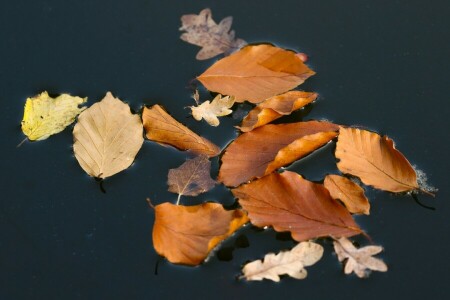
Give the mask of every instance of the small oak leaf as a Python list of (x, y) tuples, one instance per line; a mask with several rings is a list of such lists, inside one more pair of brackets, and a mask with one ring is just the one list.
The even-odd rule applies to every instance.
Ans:
[(197, 106), (191, 106), (192, 114), (194, 118), (198, 121), (205, 119), (209, 125), (213, 126), (217, 126), (221, 123), (218, 118), (220, 116), (224, 116), (228, 115), (233, 112), (230, 108), (232, 107), (235, 101), (234, 96), (229, 96), (223, 97), (219, 94), (211, 101), (204, 101), (201, 105)]

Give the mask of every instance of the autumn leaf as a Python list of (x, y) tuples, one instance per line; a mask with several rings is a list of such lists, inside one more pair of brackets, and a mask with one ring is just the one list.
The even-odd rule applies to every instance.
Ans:
[(387, 265), (380, 259), (371, 256), (375, 255), (379, 253), (384, 249), (380, 246), (367, 246), (357, 249), (347, 238), (343, 237), (339, 239), (337, 239), (333, 242), (335, 251), (338, 256), (339, 261), (341, 262), (347, 259), (344, 270), (345, 274), (351, 274), (353, 271), (359, 278), (363, 278), (368, 276), (371, 270), (375, 271), (386, 272), (388, 269)]
[(367, 198), (364, 193), (364, 191), (359, 185), (352, 181), (344, 177), (337, 175), (326, 175), (324, 182), (325, 189), (326, 187), (330, 193), (330, 194), (333, 199), (338, 199), (344, 203), (350, 213), (363, 214), (369, 215), (370, 208), (370, 204)]
[(271, 45), (264, 44), (255, 46), (247, 46), (235, 53), (218, 61), (197, 78), (207, 89), (225, 95), (235, 96), (237, 102), (249, 101), (253, 103), (258, 103), (268, 98), (293, 89), (315, 73), (314, 71), (310, 70), (294, 52), (282, 49)]
[(264, 260), (256, 260), (245, 265), (242, 271), (244, 276), (248, 281), (268, 279), (276, 282), (280, 282), (280, 276), (285, 274), (297, 279), (302, 279), (306, 278), (307, 274), (305, 267), (312, 265), (319, 261), (323, 254), (323, 247), (319, 244), (307, 241), (299, 243), (291, 251), (282, 251), (276, 255), (272, 253), (265, 255)]
[(298, 91), (290, 91), (283, 94), (269, 98), (259, 104), (249, 112), (247, 116), (243, 119), (242, 124), (239, 128), (242, 132), (247, 132), (266, 124), (285, 115), (288, 115), (312, 102), (317, 98), (318, 94), (314, 93)]
[(222, 97), (219, 93), (212, 101), (213, 102), (207, 101), (203, 102), (200, 106), (190, 106), (192, 113), (193, 117), (198, 121), (205, 119), (209, 125), (213, 126), (217, 126), (221, 123), (218, 118), (220, 116), (224, 116), (228, 115), (233, 112), (230, 108), (232, 107), (235, 101), (233, 96)]
[(146, 137), (151, 140), (156, 142), (173, 146), (181, 150), (189, 150), (197, 154), (204, 154), (210, 157), (217, 156), (220, 152), (220, 148), (208, 140), (198, 135), (177, 121), (172, 117), (159, 105), (155, 105), (150, 108), (144, 107), (142, 115), (143, 122), (146, 133)]
[(203, 60), (208, 59), (220, 54), (224, 53), (227, 55), (245, 45), (247, 43), (241, 39), (235, 39), (235, 32), (230, 29), (233, 21), (232, 17), (226, 17), (218, 24), (213, 20), (211, 10), (207, 8), (202, 10), (199, 15), (191, 14), (181, 16), (182, 27), (178, 30), (187, 32), (182, 34), (180, 38), (184, 41), (202, 47), (202, 48), (197, 54), (196, 58), (199, 60)]
[(79, 115), (78, 121), (73, 130), (74, 142), (73, 148), (75, 156), (83, 170), (91, 176), (99, 178), (105, 178), (113, 175), (129, 167), (143, 144), (143, 127), (139, 116), (131, 113), (129, 106), (108, 92), (104, 98), (99, 102), (94, 104)]
[(204, 203), (200, 205), (188, 206), (174, 205), (170, 203), (165, 203), (155, 206), (155, 221), (153, 229), (153, 244), (157, 253), (165, 257), (172, 263), (190, 265), (198, 265), (207, 257), (211, 250), (215, 247), (222, 241), (231, 235), (248, 221), (247, 215), (241, 210), (225, 210), (221, 204), (215, 203)]
[(179, 194), (177, 204), (178, 204), (182, 195), (192, 196), (196, 196), (213, 188), (215, 184), (215, 182), (210, 176), (211, 163), (206, 155), (200, 155), (195, 158), (188, 160), (179, 167), (175, 169), (170, 169), (168, 175), (169, 191)]
[(235, 186), (248, 181), (256, 177), (260, 177), (270, 173), (279, 168), (289, 164), (303, 157), (326, 144), (337, 135), (338, 125), (326, 122), (312, 121), (286, 124), (266, 125), (241, 135), (229, 145), (222, 158), (222, 162), (219, 173), (218, 180), (228, 186)]
[(48, 138), (49, 136), (60, 132), (73, 122), (78, 114), (82, 112), (87, 107), (78, 107), (87, 101), (87, 98), (81, 98), (67, 94), (63, 94), (55, 98), (50, 97), (46, 91), (45, 91), (35, 97), (26, 99), (23, 119), (21, 123), (22, 130), (29, 140), (43, 140)]
[(304, 179), (299, 174), (287, 171), (280, 174), (276, 172), (232, 190), (232, 192), (248, 215), (252, 224), (259, 227), (271, 226), (278, 232), (290, 231), (294, 240), (303, 241), (315, 238), (329, 236), (339, 237), (356, 235), (362, 232), (349, 213), (346, 208), (330, 197), (329, 193), (322, 185), (313, 183)]
[(402, 192), (415, 190), (419, 189), (416, 173), (409, 162), (399, 151), (395, 149), (394, 142), (386, 136), (382, 137), (375, 133), (369, 131), (352, 128), (345, 128), (341, 127), (335, 154), (339, 161), (337, 165), (341, 172), (353, 175), (359, 177), (364, 184), (370, 185), (382, 190), (393, 192)]

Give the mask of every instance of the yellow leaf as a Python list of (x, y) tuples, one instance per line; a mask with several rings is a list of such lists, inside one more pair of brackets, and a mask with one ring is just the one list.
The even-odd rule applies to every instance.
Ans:
[(191, 108), (193, 117), (198, 121), (205, 119), (209, 125), (214, 126), (218, 126), (220, 123), (219, 119), (216, 117), (228, 115), (233, 112), (230, 108), (232, 107), (235, 101), (234, 96), (229, 96), (223, 97), (219, 94), (211, 101), (205, 101), (200, 105), (195, 107), (193, 106), (189, 107)]
[(79, 107), (79, 105), (85, 103), (88, 99), (68, 95), (70, 94), (63, 94), (55, 98), (51, 98), (45, 90), (39, 95), (35, 97), (27, 99), (25, 106), (23, 119), (21, 123), (24, 134), (31, 140), (43, 140), (48, 138), (49, 136), (60, 132), (73, 122), (78, 114), (82, 112), (87, 107)]

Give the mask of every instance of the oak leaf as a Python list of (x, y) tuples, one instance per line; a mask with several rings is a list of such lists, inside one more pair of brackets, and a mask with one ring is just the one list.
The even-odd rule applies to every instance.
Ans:
[(182, 195), (191, 196), (196, 196), (213, 188), (215, 184), (215, 182), (210, 176), (211, 163), (206, 155), (200, 155), (196, 157), (188, 160), (179, 167), (175, 169), (170, 169), (168, 175), (169, 191), (179, 194), (177, 204), (178, 204)]
[(233, 21), (232, 17), (226, 17), (218, 24), (213, 20), (211, 10), (207, 8), (202, 10), (199, 15), (191, 14), (181, 16), (182, 27), (178, 30), (187, 32), (182, 34), (180, 38), (184, 41), (202, 47), (202, 48), (197, 54), (196, 58), (199, 60), (203, 60), (208, 59), (220, 54), (224, 53), (227, 55), (245, 45), (247, 43), (241, 39), (235, 39), (235, 32), (230, 29)]
[(268, 98), (293, 89), (315, 73), (314, 71), (310, 70), (294, 52), (282, 49), (271, 45), (263, 44), (264, 45), (250, 46), (245, 47), (233, 54), (218, 61), (197, 78), (207, 89), (225, 95), (235, 96), (237, 102), (249, 101), (253, 103), (258, 103)]
[(272, 97), (260, 103), (248, 113), (248, 115), (243, 119), (242, 124), (239, 128), (242, 132), (247, 132), (266, 124), (285, 115), (288, 115), (312, 102), (317, 98), (318, 94), (314, 93), (298, 91), (290, 91), (283, 94)]
[(73, 130), (74, 142), (73, 148), (75, 156), (83, 170), (91, 176), (99, 178), (105, 178), (113, 175), (129, 167), (143, 144), (143, 127), (139, 116), (131, 113), (129, 106), (108, 92), (104, 98), (99, 102), (94, 104), (79, 115), (78, 121)]
[(303, 241), (315, 238), (329, 236), (339, 237), (356, 235), (362, 232), (346, 208), (330, 197), (329, 192), (322, 185), (313, 183), (304, 179), (296, 173), (287, 171), (280, 174), (276, 172), (232, 190), (232, 192), (248, 215), (252, 224), (259, 227), (271, 226), (278, 232), (290, 231), (294, 240)]
[(310, 121), (286, 124), (266, 125), (241, 135), (228, 146), (222, 158), (222, 162), (219, 173), (218, 180), (228, 186), (236, 186), (254, 178), (266, 175), (281, 167), (289, 164), (303, 157), (329, 142), (337, 135), (338, 125), (327, 122)]
[(220, 152), (220, 148), (208, 140), (198, 135), (180, 123), (172, 117), (159, 105), (155, 105), (150, 108), (144, 107), (142, 115), (143, 122), (146, 133), (146, 137), (151, 140), (156, 142), (173, 146), (181, 150), (189, 150), (197, 154), (204, 154), (210, 157), (217, 156)]
[(305, 267), (312, 265), (319, 261), (323, 254), (323, 247), (319, 244), (308, 241), (297, 244), (294, 248), (289, 251), (282, 251), (276, 255), (272, 253), (265, 255), (264, 260), (256, 260), (245, 265), (242, 271), (244, 276), (248, 281), (268, 279), (276, 282), (280, 282), (280, 276), (285, 274), (297, 279), (302, 279), (306, 278), (307, 274)]
[(337, 142), (335, 155), (339, 160), (337, 167), (341, 172), (353, 175), (359, 177), (364, 184), (370, 185), (382, 190), (393, 192), (402, 192), (416, 190), (419, 188), (416, 173), (409, 162), (399, 151), (395, 149), (394, 142), (386, 136), (382, 137), (375, 133), (369, 131), (353, 128), (345, 128), (341, 127), (339, 137)]
[(82, 112), (87, 107), (78, 107), (87, 101), (87, 98), (82, 98), (66, 94), (62, 94), (55, 98), (50, 97), (46, 91), (45, 91), (35, 97), (26, 99), (23, 119), (21, 123), (22, 130), (29, 140), (43, 140), (48, 138), (49, 136), (60, 132), (73, 122), (78, 114)]
[(220, 116), (224, 116), (228, 115), (233, 112), (230, 108), (232, 107), (235, 101), (234, 96), (227, 96), (223, 97), (219, 94), (211, 101), (206, 101), (201, 104), (197, 106), (190, 106), (192, 113), (193, 117), (198, 121), (205, 119), (209, 125), (213, 126), (217, 126), (221, 123), (218, 118)]
[(380, 246), (367, 246), (357, 249), (347, 238), (343, 237), (339, 239), (337, 239), (333, 242), (335, 251), (337, 255), (340, 262), (341, 262), (347, 259), (344, 270), (345, 274), (351, 274), (353, 271), (359, 278), (363, 278), (368, 276), (371, 270), (375, 271), (386, 272), (388, 269), (387, 265), (380, 259), (371, 256), (375, 255), (379, 253), (384, 249)]
[(231, 235), (248, 221), (247, 215), (241, 210), (225, 210), (221, 204), (215, 203), (204, 203), (200, 205), (188, 206), (174, 205), (170, 203), (164, 203), (159, 205), (155, 206), (155, 221), (153, 229), (153, 244), (157, 253), (165, 257), (172, 263), (190, 265), (198, 265), (206, 258), (212, 249), (222, 241)]
[(356, 183), (342, 176), (336, 175), (327, 175), (324, 180), (324, 186), (329, 190), (330, 194), (333, 199), (338, 199), (344, 203), (350, 213), (363, 214), (369, 215), (370, 208), (370, 204), (367, 198), (364, 193), (364, 190)]

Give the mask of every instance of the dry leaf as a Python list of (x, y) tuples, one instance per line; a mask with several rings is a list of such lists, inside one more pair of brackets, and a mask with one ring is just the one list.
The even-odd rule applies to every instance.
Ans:
[(387, 265), (380, 259), (371, 256), (375, 255), (379, 253), (384, 249), (380, 246), (367, 246), (357, 249), (347, 238), (343, 237), (339, 239), (337, 239), (333, 242), (335, 251), (338, 256), (339, 261), (341, 262), (347, 259), (344, 270), (345, 274), (351, 274), (353, 271), (360, 278), (368, 277), (370, 270), (376, 271), (385, 272), (388, 270)]
[(146, 137), (151, 140), (156, 142), (170, 145), (182, 150), (189, 150), (197, 154), (204, 154), (210, 157), (217, 156), (220, 152), (220, 148), (204, 138), (199, 136), (173, 118), (159, 105), (155, 105), (150, 108), (144, 107), (142, 115), (143, 122), (146, 133)]
[(181, 195), (196, 196), (213, 188), (215, 184), (215, 182), (210, 176), (211, 163), (206, 155), (200, 155), (193, 159), (189, 159), (178, 168), (169, 170), (168, 177), (169, 191), (179, 194), (177, 203), (178, 205)]
[(218, 61), (197, 78), (209, 90), (225, 95), (235, 96), (237, 102), (242, 102), (247, 100), (253, 103), (258, 103), (268, 98), (293, 89), (315, 73), (307, 67), (299, 57), (294, 52), (285, 50), (271, 45), (263, 44), (265, 45), (247, 46), (235, 53)]
[(286, 171), (281, 174), (273, 173), (250, 183), (241, 186), (232, 190), (235, 197), (239, 199), (240, 205), (247, 211), (252, 224), (259, 227), (271, 226), (278, 232), (290, 231), (294, 240), (303, 241), (315, 238), (329, 236), (339, 237), (356, 235), (362, 232), (346, 208), (330, 197), (329, 192), (322, 185), (313, 183), (304, 179), (299, 175), (293, 172)]
[(242, 124), (239, 128), (242, 132), (247, 132), (266, 124), (285, 115), (288, 115), (312, 102), (317, 98), (318, 94), (314, 93), (298, 91), (290, 91), (283, 94), (269, 98), (259, 104), (249, 112), (247, 116), (243, 119)]
[(203, 102), (200, 106), (190, 106), (192, 113), (193, 117), (198, 121), (205, 119), (209, 125), (214, 126), (218, 126), (220, 123), (219, 119), (216, 117), (229, 115), (232, 111), (230, 108), (232, 107), (235, 101), (233, 96), (222, 97), (219, 93), (212, 101), (213, 102), (207, 101)]
[(280, 282), (280, 276), (285, 274), (297, 279), (305, 279), (308, 273), (304, 267), (312, 265), (319, 261), (323, 254), (323, 247), (319, 244), (307, 241), (309, 242), (302, 242), (298, 244), (290, 251), (282, 251), (276, 255), (272, 253), (265, 255), (264, 261), (258, 260), (249, 263), (245, 265), (242, 271), (244, 276), (248, 281), (268, 279), (276, 282)]
[(327, 143), (337, 135), (338, 125), (326, 122), (311, 121), (286, 124), (265, 125), (249, 132), (243, 134), (230, 144), (223, 155), (218, 180), (228, 186), (236, 186), (254, 178), (266, 175), (283, 166), (287, 165), (319, 148)]
[(363, 183), (379, 189), (394, 192), (403, 192), (419, 189), (416, 173), (406, 158), (396, 149), (392, 140), (385, 136), (383, 137), (375, 133), (363, 130), (352, 128), (342, 128), (341, 126), (335, 154), (339, 161), (337, 165), (341, 172), (350, 174), (359, 177)]
[(205, 203), (200, 205), (188, 206), (174, 205), (170, 203), (164, 203), (159, 205), (155, 206), (155, 221), (153, 229), (153, 244), (157, 253), (165, 257), (172, 263), (191, 265), (198, 265), (205, 259), (213, 248), (222, 241), (231, 235), (248, 221), (247, 215), (241, 210), (225, 210), (221, 204), (215, 203)]
[(91, 176), (99, 178), (105, 178), (113, 175), (129, 167), (143, 144), (143, 127), (139, 116), (131, 113), (129, 106), (108, 92), (104, 98), (99, 102), (94, 104), (79, 115), (78, 121), (73, 130), (74, 142), (74, 153), (76, 158), (83, 169), (87, 173)]
[(330, 194), (333, 199), (338, 199), (344, 203), (348, 210), (352, 213), (369, 215), (370, 208), (370, 204), (367, 198), (364, 193), (364, 191), (359, 185), (352, 181), (344, 177), (337, 175), (326, 175), (324, 182), (325, 189), (326, 187), (330, 193)]
[(192, 14), (181, 16), (182, 27), (178, 30), (187, 32), (182, 34), (180, 38), (184, 41), (202, 47), (196, 57), (199, 60), (203, 60), (208, 59), (220, 54), (225, 53), (226, 55), (247, 44), (243, 39), (235, 39), (235, 32), (230, 30), (232, 23), (232, 17), (226, 17), (217, 25), (212, 18), (211, 10), (207, 8), (203, 10), (198, 15)]
[(49, 136), (60, 132), (73, 122), (78, 114), (82, 112), (87, 107), (78, 107), (87, 101), (87, 98), (81, 98), (67, 94), (63, 94), (55, 98), (51, 98), (46, 91), (45, 91), (37, 96), (26, 100), (23, 119), (21, 123), (22, 130), (27, 137), (31, 140), (43, 140), (48, 138)]

